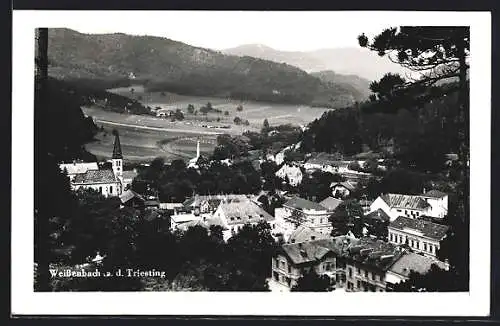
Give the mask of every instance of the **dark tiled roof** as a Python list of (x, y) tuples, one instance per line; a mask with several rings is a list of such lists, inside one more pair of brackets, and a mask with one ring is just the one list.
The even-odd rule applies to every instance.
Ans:
[(442, 269), (446, 269), (445, 263), (416, 253), (408, 252), (401, 256), (399, 260), (398, 260), (390, 267), (390, 271), (405, 277), (409, 277), (410, 272), (413, 271), (419, 273), (423, 275), (427, 273), (430, 269), (433, 263)]
[(322, 259), (326, 254), (331, 253), (338, 255), (344, 255), (345, 251), (344, 248), (347, 248), (350, 244), (354, 243), (358, 240), (351, 239), (345, 236), (341, 236), (333, 238), (316, 240), (282, 245), (281, 251), (288, 256), (292, 263), (296, 265), (313, 262)]
[(378, 220), (382, 221), (387, 222), (390, 220), (390, 216), (389, 216), (381, 209), (377, 209), (379, 210), (373, 211), (365, 215), (365, 218), (373, 219), (374, 220)]
[(112, 170), (106, 170), (89, 170), (84, 173), (78, 174), (74, 176), (73, 183), (76, 184), (84, 184), (107, 183), (112, 183), (118, 181), (115, 176)]
[(392, 194), (385, 194), (380, 197), (391, 207), (407, 209), (424, 209), (430, 206), (426, 201), (419, 196), (414, 195)]
[(265, 211), (259, 206), (253, 202), (248, 199), (243, 201), (239, 201), (225, 202), (218, 207), (223, 211), (229, 225), (234, 224), (242, 224), (259, 222), (260, 220), (271, 221), (275, 218)]
[(283, 206), (285, 206), (296, 209), (303, 210), (312, 210), (323, 211), (327, 209), (318, 203), (314, 202), (298, 197), (294, 197), (286, 202)]
[(447, 195), (447, 194), (438, 190), (431, 190), (427, 192), (423, 195), (426, 197), (441, 198)]
[(358, 263), (385, 271), (389, 269), (395, 261), (399, 259), (403, 253), (398, 247), (390, 243), (381, 240), (377, 240), (369, 237), (358, 239), (360, 240), (356, 245), (350, 247), (348, 255), (349, 259)]
[(440, 240), (444, 238), (449, 228), (448, 226), (431, 222), (426, 220), (418, 219), (413, 219), (402, 216), (400, 216), (389, 225), (392, 228), (404, 231), (405, 227), (411, 229), (421, 232), (423, 236), (436, 240)]
[(319, 204), (324, 207), (331, 211), (335, 210), (342, 202), (342, 200), (332, 197), (327, 197), (327, 198), (320, 202)]
[(297, 243), (307, 241), (311, 241), (323, 239), (330, 239), (331, 237), (327, 235), (317, 232), (308, 227), (304, 226), (299, 226), (290, 236), (289, 240), (287, 241), (290, 243)]

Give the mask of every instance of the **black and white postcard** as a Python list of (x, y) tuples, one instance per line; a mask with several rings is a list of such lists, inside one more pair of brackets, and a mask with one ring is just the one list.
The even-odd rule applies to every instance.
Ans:
[(251, 11), (17, 11), (13, 13), (12, 312), (18, 314), (168, 315), (433, 316), (484, 316), (489, 313), (490, 287), (490, 176), (490, 148), (491, 18), (487, 12)]

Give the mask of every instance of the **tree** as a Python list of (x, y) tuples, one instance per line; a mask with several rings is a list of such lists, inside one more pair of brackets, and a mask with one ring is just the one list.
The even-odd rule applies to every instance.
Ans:
[(240, 125), (242, 123), (242, 119), (240, 117), (236, 116), (233, 121), (236, 125)]
[(229, 116), (229, 112), (228, 111), (224, 111), (224, 115), (227, 116)]
[(239, 112), (243, 111), (243, 107), (241, 104), (237, 106), (236, 110)]
[(334, 290), (335, 286), (335, 281), (326, 275), (318, 275), (314, 269), (312, 269), (306, 273), (298, 279), (297, 284), (292, 287), (291, 292), (328, 292)]
[(401, 89), (420, 89), (431, 86), (440, 81), (458, 77), (459, 91), (459, 119), (461, 128), (459, 128), (459, 139), (460, 145), (459, 154), (462, 165), (466, 192), (465, 199), (466, 211), (468, 215), (469, 191), (468, 181), (469, 175), (469, 93), (467, 75), (469, 67), (468, 60), (470, 53), (470, 28), (466, 26), (462, 27), (417, 27), (402, 26), (398, 28), (394, 27), (386, 29), (371, 41), (363, 34), (358, 37), (358, 41), (361, 47), (365, 47), (377, 52), (381, 56), (386, 56), (392, 61), (397, 63), (413, 72), (417, 72), (420, 76), (394, 88)]
[(195, 109), (194, 105), (190, 104), (189, 103), (187, 109), (188, 113), (193, 114), (195, 110)]
[(267, 134), (269, 131), (270, 127), (269, 123), (267, 119), (264, 119), (263, 124), (263, 128), (262, 126), (261, 133), (263, 134)]
[(182, 120), (184, 119), (184, 115), (180, 109), (176, 109), (176, 111), (175, 111), (173, 116), (175, 120), (183, 121)]

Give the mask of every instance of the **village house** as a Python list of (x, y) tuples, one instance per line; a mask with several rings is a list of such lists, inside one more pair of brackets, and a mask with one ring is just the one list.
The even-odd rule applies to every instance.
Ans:
[(339, 154), (331, 154), (322, 152), (314, 155), (305, 162), (304, 167), (307, 170), (320, 170), (324, 172), (337, 173), (339, 172), (340, 162), (339, 162), (343, 157)]
[(84, 163), (75, 163), (71, 166), (67, 164), (60, 164), (59, 166), (62, 171), (66, 171), (70, 179), (70, 183), (72, 190), (76, 191), (79, 189), (92, 189), (97, 191), (106, 197), (115, 196), (121, 196), (123, 189), (123, 159), (118, 132), (115, 137), (113, 152), (111, 161), (112, 169), (99, 169), (96, 162)]
[(292, 186), (296, 187), (297, 186), (301, 183), (303, 178), (303, 174), (301, 169), (299, 166), (291, 164), (284, 164), (275, 174), (277, 177), (283, 180), (288, 180), (288, 183)]
[(243, 199), (227, 199), (222, 201), (213, 215), (213, 218), (219, 220), (224, 229), (223, 234), (224, 241), (226, 241), (240, 231), (246, 224), (253, 225), (257, 225), (259, 222), (264, 221), (268, 223), (271, 227), (272, 233), (276, 229), (275, 218), (262, 209), (261, 207), (248, 198)]
[(399, 247), (381, 240), (377, 240), (369, 237), (360, 238), (358, 243), (349, 247), (346, 264), (346, 291), (351, 292), (363, 291), (376, 292), (385, 292), (387, 287), (386, 278), (386, 273), (395, 262), (402, 256), (403, 252)]
[(297, 283), (300, 277), (312, 270), (313, 270), (319, 275), (326, 275), (335, 281), (336, 287), (343, 287), (345, 279), (345, 262), (343, 258), (343, 250), (352, 240), (346, 236), (336, 237), (336, 238), (316, 240), (285, 244), (280, 247), (276, 255), (272, 259), (272, 273), (271, 282), (275, 282), (283, 286), (288, 289), (292, 289)]
[(186, 199), (183, 203), (184, 210), (191, 212), (197, 210), (201, 213), (214, 213), (220, 204), (224, 200), (231, 200), (235, 199), (242, 200), (248, 199), (247, 195), (237, 194), (228, 194), (224, 195), (220, 194), (218, 195), (194, 195), (193, 197)]
[(331, 236), (317, 232), (308, 227), (304, 226), (300, 226), (295, 230), (293, 231), (289, 238), (287, 242), (290, 243), (297, 243), (301, 242), (318, 240), (325, 239), (329, 239), (332, 237)]
[(405, 252), (389, 269), (386, 274), (386, 283), (387, 289), (391, 290), (393, 285), (403, 282), (409, 279), (411, 272), (415, 272), (424, 275), (430, 270), (432, 265), (435, 264), (440, 268), (444, 270), (448, 270), (449, 266), (445, 263), (413, 252)]
[(391, 217), (391, 221), (394, 221), (397, 217), (402, 216), (417, 219), (425, 216), (437, 218), (443, 218), (447, 215), (448, 203), (448, 197), (446, 194), (433, 190), (421, 195), (388, 194), (380, 195), (370, 206), (370, 211), (381, 209), (388, 215)]
[(130, 207), (142, 210), (143, 209), (145, 208), (145, 200), (142, 195), (141, 195), (130, 189), (125, 191), (120, 195), (121, 206), (124, 207)]
[(413, 251), (418, 252), (430, 257), (436, 257), (438, 251), (440, 247), (440, 242), (446, 237), (449, 227), (447, 226), (420, 219), (419, 220), (402, 216), (401, 216), (389, 224), (388, 229), (388, 239), (390, 243), (409, 246)]
[(280, 231), (283, 235), (286, 241), (294, 230), (300, 225), (306, 226), (317, 232), (329, 235), (333, 228), (329, 220), (330, 212), (327, 208), (317, 203), (298, 197), (293, 197), (283, 204), (283, 208), (276, 208), (275, 211), (276, 222)]
[(344, 182), (335, 182), (331, 183), (330, 188), (332, 192), (332, 196), (336, 198), (345, 198), (351, 195), (351, 193), (355, 190), (356, 186), (356, 182), (346, 181)]

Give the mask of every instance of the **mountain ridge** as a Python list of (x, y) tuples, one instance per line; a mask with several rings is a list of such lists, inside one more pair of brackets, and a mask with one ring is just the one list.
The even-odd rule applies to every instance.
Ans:
[(58, 79), (83, 81), (89, 86), (110, 88), (130, 85), (133, 77), (133, 84), (142, 83), (149, 91), (166, 91), (189, 95), (207, 95), (239, 99), (287, 103), (296, 103), (329, 107), (346, 107), (359, 99), (359, 94), (342, 84), (325, 83), (301, 69), (286, 63), (280, 63), (248, 56), (243, 57), (228, 55), (209, 49), (193, 46), (166, 38), (154, 36), (137, 36), (120, 33), (104, 34), (86, 34), (68, 29), (49, 29), (49, 75)]

